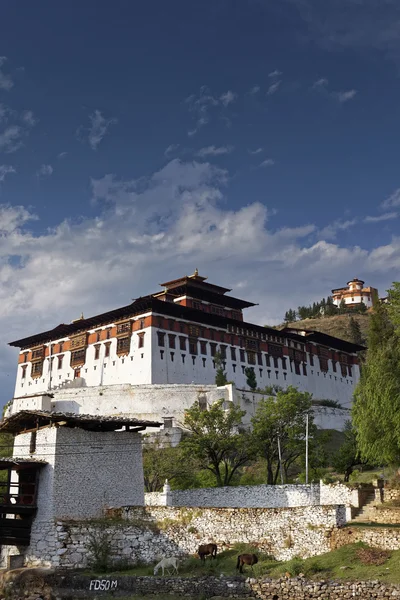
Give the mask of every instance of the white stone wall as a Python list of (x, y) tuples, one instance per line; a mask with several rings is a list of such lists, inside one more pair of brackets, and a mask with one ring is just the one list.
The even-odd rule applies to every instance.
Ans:
[[(218, 488), (207, 488), (170, 491), (168, 495), (169, 506), (185, 507), (222, 507), (245, 508), (275, 508), (307, 506), (320, 504), (320, 485), (281, 485), (233, 486)], [(145, 494), (145, 505), (156, 505), (156, 501), (162, 502), (166, 496), (161, 493)]]
[(86, 567), (90, 561), (89, 536), (107, 534), (113, 560), (125, 560), (133, 564), (139, 561), (152, 563), (164, 556), (183, 556), (196, 553), (199, 543), (215, 542), (221, 551), (238, 542), (258, 545), (260, 551), (268, 553), (280, 560), (286, 560), (295, 556), (308, 557), (330, 551), (330, 535), (345, 522), (344, 507), (330, 507), (313, 506), (309, 507), (274, 509), (263, 508), (243, 509), (223, 509), (213, 508), (192, 510), (182, 508), (160, 507), (129, 507), (111, 511), (112, 521), (100, 523), (71, 521), (43, 524), (41, 529), (35, 530), (30, 547), (27, 552), (27, 564), (73, 568)]

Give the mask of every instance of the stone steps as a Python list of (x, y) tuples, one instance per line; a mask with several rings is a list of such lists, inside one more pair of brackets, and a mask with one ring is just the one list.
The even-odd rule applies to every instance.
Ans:
[(371, 492), (367, 497), (365, 502), (361, 508), (359, 508), (356, 514), (352, 519), (353, 522), (364, 522), (369, 520), (369, 516), (371, 512), (371, 510), (375, 505), (375, 494)]

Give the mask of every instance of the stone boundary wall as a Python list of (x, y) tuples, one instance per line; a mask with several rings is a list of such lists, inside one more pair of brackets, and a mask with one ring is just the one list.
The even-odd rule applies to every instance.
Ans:
[[(312, 581), (301, 578), (288, 578), (274, 579), (262, 578), (218, 577), (214, 576), (185, 578), (179, 577), (143, 577), (121, 576), (115, 574), (111, 576), (99, 576), (99, 580), (105, 582), (112, 581), (119, 596), (124, 594), (132, 596), (141, 595), (173, 594), (184, 597), (209, 597), (218, 596), (228, 598), (257, 598), (261, 600), (303, 600), (307, 598), (311, 600), (342, 600), (346, 598), (357, 598), (361, 600), (385, 600), (389, 597), (400, 597), (400, 585), (382, 583), (378, 581), (361, 581), (347, 582), (342, 580), (330, 581)], [(43, 579), (57, 592), (63, 590), (76, 591), (79, 598), (84, 591), (86, 599), (98, 597), (98, 591), (94, 590), (93, 578), (87, 575), (64, 575), (57, 574), (47, 576)]]
[(369, 522), (379, 523), (386, 524), (400, 524), (400, 507), (391, 507), (385, 508), (385, 504), (381, 504), (378, 506), (372, 506), (368, 508), (368, 513), (365, 519)]
[(384, 550), (400, 550), (400, 528), (392, 528), (388, 527), (376, 528), (358, 526), (354, 527), (349, 527), (333, 530), (330, 540), (331, 540), (331, 549), (333, 550), (342, 546), (358, 542), (364, 542), (370, 546)]
[(382, 490), (382, 501), (384, 502), (388, 502), (400, 500), (400, 489), (397, 489), (384, 487)]
[[(363, 486), (354, 489), (340, 483), (325, 484), (321, 480), (319, 484), (301, 485), (271, 485), (233, 486), (218, 488), (200, 488), (184, 490), (170, 490), (169, 486), (165, 484), (163, 492), (145, 493), (145, 505), (150, 506), (201, 507), (262, 508), (274, 508), (295, 507), (319, 505), (331, 505), (338, 504), (358, 508), (362, 505), (363, 498), (366, 494)], [(370, 492), (373, 487), (367, 486)]]
[(230, 548), (234, 543), (245, 543), (253, 545), (280, 560), (287, 560), (297, 555), (305, 558), (330, 551), (331, 532), (345, 523), (345, 506), (313, 506), (306, 507), (272, 509), (268, 508), (239, 509), (229, 508), (209, 508), (187, 509), (175, 507), (129, 507), (108, 510), (108, 518), (96, 521), (58, 521), (54, 523), (34, 522), (31, 538), (31, 544), (26, 553), (26, 566), (41, 566), (75, 568), (85, 568), (90, 561), (90, 539), (95, 538), (99, 544), (109, 543), (113, 560), (133, 565), (140, 561), (150, 564), (166, 556), (186, 556), (196, 554), (199, 544), (213, 542), (217, 544), (220, 551)]

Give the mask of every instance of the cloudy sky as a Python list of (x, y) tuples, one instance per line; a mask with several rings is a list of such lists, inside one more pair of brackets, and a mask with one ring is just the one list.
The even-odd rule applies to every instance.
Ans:
[(355, 275), (384, 292), (400, 275), (400, 172), (399, 168), (400, 44), (400, 3), (396, 0), (181, 0), (134, 2), (123, 0), (50, 1), (2, 0), (0, 16), (0, 402), (11, 398), (15, 374), (16, 351), (7, 347), (7, 342), (77, 318), (83, 310), (86, 317), (128, 303), (131, 299), (157, 290), (157, 283), (198, 270), (212, 281), (234, 289), (232, 293), (260, 304), (247, 312), (248, 319), (262, 324), (280, 322), (286, 309), (319, 299)]

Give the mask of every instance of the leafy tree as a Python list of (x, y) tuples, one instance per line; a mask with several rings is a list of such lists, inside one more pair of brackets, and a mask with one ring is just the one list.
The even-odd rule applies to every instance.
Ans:
[(216, 369), (215, 382), (217, 386), (223, 386), (227, 384), (228, 383), (227, 379), (226, 374), (223, 367), (223, 361), (220, 353), (216, 353), (214, 356), (214, 361), (216, 365)]
[(266, 398), (261, 401), (252, 420), (254, 446), (259, 456), (263, 457), (266, 461), (267, 479), (267, 484), (276, 484), (279, 477), (279, 462), (278, 439), (281, 447), (282, 465), (287, 477), (290, 466), (305, 453), (306, 418), (309, 414), (309, 436), (311, 441), (316, 436), (316, 428), (313, 421), (311, 395), (306, 392), (301, 392), (291, 386), (284, 390), (278, 391), (275, 398)]
[[(353, 408), (353, 421), (356, 431), (357, 442), (363, 458), (376, 464), (400, 462), (400, 429), (399, 425), (400, 405), (400, 346), (398, 337), (399, 327), (396, 327), (396, 316), (400, 311), (400, 299), (393, 293), (390, 309), (383, 305), (377, 305), (372, 314), (369, 328), (367, 344), (368, 348), (360, 379), (354, 394), (355, 400)], [(390, 317), (394, 318), (393, 324)]]
[(254, 368), (252, 367), (247, 367), (246, 369), (245, 367), (246, 382), (249, 388), (254, 391), (257, 389), (257, 382)]
[(360, 325), (358, 321), (352, 316), (351, 316), (349, 320), (349, 334), (352, 342), (356, 344), (362, 344), (363, 342), (362, 334)]
[(242, 425), (242, 418), (247, 413), (232, 403), (226, 411), (223, 406), (225, 400), (221, 399), (210, 406), (208, 410), (202, 410), (198, 402), (185, 412), (184, 425), (190, 433), (180, 444), (186, 457), (191, 457), (197, 459), (201, 468), (209, 471), (214, 475), (217, 486), (225, 486), (230, 485), (234, 476), (240, 467), (246, 464), (252, 457), (254, 453), (251, 442), (250, 434), (245, 431), (240, 432)]
[(181, 447), (164, 446), (158, 440), (149, 444), (144, 443), (143, 452), (143, 466), (145, 490), (147, 492), (161, 491), (166, 478), (176, 488), (189, 488), (196, 484), (196, 475), (200, 467), (192, 457), (186, 457), (183, 460), (183, 452)]
[(333, 465), (335, 469), (341, 473), (344, 473), (344, 481), (348, 482), (355, 466), (363, 463), (357, 444), (356, 433), (351, 422), (347, 420), (344, 431), (345, 439), (339, 450), (333, 458)]

